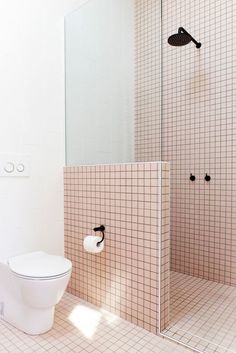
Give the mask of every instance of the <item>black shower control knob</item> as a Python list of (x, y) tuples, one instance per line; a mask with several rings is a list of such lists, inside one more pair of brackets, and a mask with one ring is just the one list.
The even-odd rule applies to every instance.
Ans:
[(196, 178), (191, 172), (190, 177), (191, 182), (192, 181), (195, 181), (196, 179)]
[(207, 173), (205, 176), (205, 181), (209, 182), (211, 179), (211, 178)]

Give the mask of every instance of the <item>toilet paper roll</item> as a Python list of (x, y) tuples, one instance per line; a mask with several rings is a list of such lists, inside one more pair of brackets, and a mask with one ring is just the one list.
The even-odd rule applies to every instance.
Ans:
[(98, 246), (97, 247), (97, 243), (102, 240), (102, 237), (98, 236), (91, 235), (87, 235), (84, 239), (83, 245), (85, 250), (88, 252), (93, 253), (99, 253), (103, 251), (104, 247), (104, 241)]

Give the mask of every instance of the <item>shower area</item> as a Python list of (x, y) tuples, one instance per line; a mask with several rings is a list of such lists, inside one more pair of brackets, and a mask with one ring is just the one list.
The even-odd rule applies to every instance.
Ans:
[[(165, 312), (165, 321), (159, 323), (159, 334), (169, 339), (177, 341), (197, 352), (216, 353), (236, 353), (236, 98), (236, 4), (234, 0), (202, 0), (196, 1), (178, 0), (119, 0), (119, 5), (113, 0), (88, 0), (81, 8), (79, 17), (73, 12), (66, 19), (67, 129), (67, 166), (118, 163), (144, 163), (158, 161), (170, 162), (170, 242), (160, 249), (167, 254), (170, 248), (170, 256), (161, 271), (166, 275), (162, 288), (168, 295), (169, 300), (160, 303), (160, 312)], [(78, 43), (78, 31), (83, 34), (89, 24), (89, 29)], [(95, 120), (86, 119), (88, 110)], [(81, 73), (81, 67), (85, 61), (87, 65)], [(117, 170), (112, 166), (111, 174)], [(72, 55), (76, 50), (80, 55)], [(116, 23), (119, 30), (113, 29)]]
[(236, 61), (235, 28), (236, 5), (233, 0), (227, 1), (188, 1), (162, 0), (160, 17), (160, 4), (156, 1), (136, 1), (136, 103), (135, 152), (136, 160), (154, 160), (158, 159), (170, 162), (171, 187), (170, 268), (170, 312), (169, 323), (162, 332), (164, 336), (178, 341), (199, 352), (236, 352), (236, 186), (235, 182), (236, 170), (235, 162), (236, 144), (236, 111), (235, 98), (236, 78), (235, 67)]

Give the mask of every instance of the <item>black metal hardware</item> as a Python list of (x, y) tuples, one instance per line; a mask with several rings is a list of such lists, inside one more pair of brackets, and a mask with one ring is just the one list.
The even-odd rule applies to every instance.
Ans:
[(205, 181), (209, 182), (211, 179), (211, 178), (207, 173), (205, 176)]
[(106, 226), (102, 225), (100, 227), (96, 227), (93, 229), (95, 233), (96, 232), (100, 231), (102, 233), (102, 237), (101, 241), (99, 241), (96, 245), (98, 248), (104, 240), (105, 238), (105, 227)]
[(192, 181), (195, 181), (196, 179), (195, 174), (194, 176), (191, 172), (190, 177), (191, 182)]
[(93, 229), (96, 233), (97, 231), (104, 232), (105, 231), (105, 227), (102, 225), (98, 227), (93, 228), (95, 229)]
[(179, 27), (178, 32), (178, 33), (171, 35), (168, 39), (168, 43), (173, 46), (182, 46), (187, 44), (191, 42), (192, 41), (196, 46), (196, 48), (200, 48), (201, 47), (201, 43), (196, 41), (183, 27)]
[(201, 47), (201, 43), (196, 41), (183, 27), (180, 27), (178, 30), (179, 35), (181, 33), (183, 33), (187, 35), (191, 38), (191, 40), (196, 46), (196, 48), (200, 48)]

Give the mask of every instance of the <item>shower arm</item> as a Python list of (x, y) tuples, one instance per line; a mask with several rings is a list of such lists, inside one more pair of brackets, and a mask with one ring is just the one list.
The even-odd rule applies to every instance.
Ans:
[(184, 33), (190, 37), (192, 42), (194, 42), (194, 43), (198, 49), (199, 48), (201, 47), (201, 43), (196, 41), (183, 27), (179, 27), (178, 32), (179, 34)]

